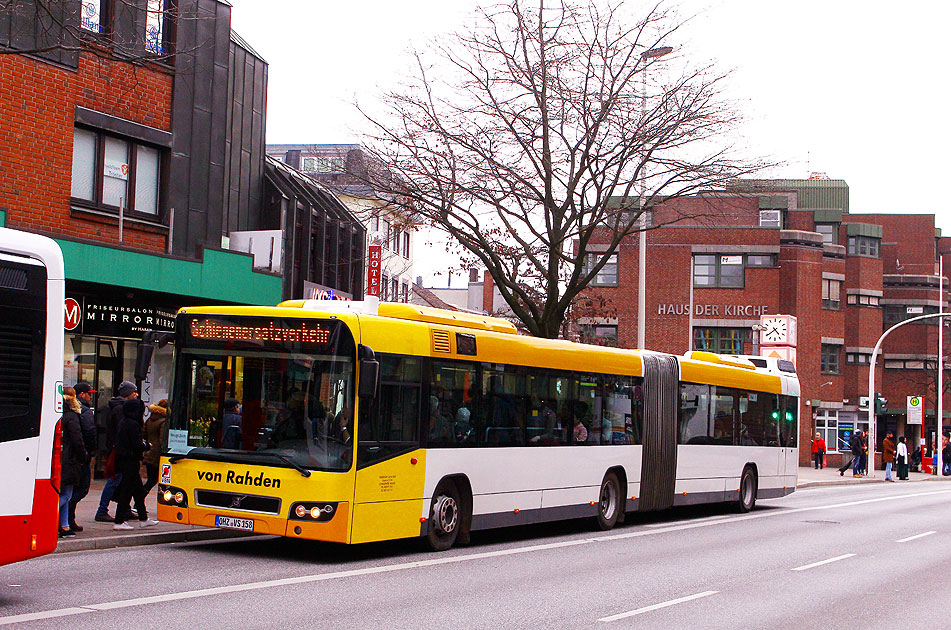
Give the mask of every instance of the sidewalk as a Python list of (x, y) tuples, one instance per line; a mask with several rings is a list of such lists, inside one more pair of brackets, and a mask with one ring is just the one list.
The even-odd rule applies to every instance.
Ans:
[[(59, 538), (55, 553), (129, 546), (133, 546), (238, 537), (249, 535), (244, 533), (235, 531), (162, 522), (155, 526), (143, 529), (138, 528), (138, 521), (132, 520), (128, 522), (136, 528), (134, 530), (120, 531), (113, 530), (113, 523), (98, 522), (94, 521), (105, 480), (93, 480), (89, 493), (77, 506), (77, 523), (85, 528), (73, 538)], [(154, 518), (156, 513), (156, 491), (154, 488), (145, 499), (149, 517)], [(114, 516), (116, 503), (110, 503), (109, 513)]]
[[(837, 467), (828, 467), (818, 470), (811, 466), (799, 468), (797, 488), (828, 485), (845, 485), (869, 483), (885, 483), (885, 471), (881, 469), (876, 469), (871, 477), (853, 478), (851, 468), (846, 471), (844, 475), (840, 475)], [(892, 470), (892, 477), (896, 483), (908, 483), (914, 481), (951, 481), (951, 477), (945, 477), (916, 472), (909, 472), (908, 481), (898, 481), (896, 471)]]

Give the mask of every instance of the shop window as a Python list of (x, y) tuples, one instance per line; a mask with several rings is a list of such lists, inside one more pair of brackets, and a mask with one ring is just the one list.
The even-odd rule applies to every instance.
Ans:
[[(618, 253), (609, 254), (607, 261), (591, 282), (592, 286), (618, 286)], [(582, 273), (585, 274), (589, 273), (604, 256), (604, 253), (586, 253)]]
[(868, 257), (879, 258), (880, 252), (880, 239), (866, 236), (850, 236), (848, 240), (848, 254)]
[(825, 442), (828, 453), (838, 452), (840, 446), (837, 441), (838, 423), (838, 412), (834, 409), (826, 409), (820, 408), (816, 410), (816, 431)]
[(74, 129), (71, 195), (74, 205), (117, 213), (120, 206), (127, 212), (154, 220), (159, 216), (159, 188), (161, 165), (161, 155), (159, 149), (79, 127)]
[(842, 281), (833, 279), (822, 279), (822, 305), (823, 309), (834, 310), (840, 310), (840, 297)]
[(840, 362), (841, 346), (832, 344), (821, 344), (821, 372), (828, 374), (838, 374), (840, 371)]
[(698, 327), (694, 329), (694, 350), (700, 350), (723, 354), (738, 355), (743, 353), (744, 343), (748, 334), (747, 329), (737, 328)]

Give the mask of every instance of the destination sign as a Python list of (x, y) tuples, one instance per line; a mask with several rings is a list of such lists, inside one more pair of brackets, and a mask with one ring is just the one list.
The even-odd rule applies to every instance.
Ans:
[(279, 343), (328, 344), (331, 332), (323, 327), (304, 322), (282, 325), (283, 322), (270, 322), (257, 325), (244, 325), (230, 322), (226, 323), (213, 319), (197, 318), (190, 322), (189, 332), (193, 338), (214, 341), (242, 341)]

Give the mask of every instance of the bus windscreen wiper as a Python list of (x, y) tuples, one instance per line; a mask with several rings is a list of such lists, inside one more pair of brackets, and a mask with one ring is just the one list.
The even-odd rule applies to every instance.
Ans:
[(277, 453), (263, 451), (252, 453), (255, 455), (263, 455), (278, 459), (299, 471), (304, 478), (311, 476), (311, 471), (304, 468), (295, 462), (290, 458)]

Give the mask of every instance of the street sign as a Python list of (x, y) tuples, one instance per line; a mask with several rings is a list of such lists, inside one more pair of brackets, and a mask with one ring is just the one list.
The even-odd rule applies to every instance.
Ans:
[(907, 424), (911, 424), (922, 425), (923, 421), (923, 409), (921, 396), (907, 396)]

